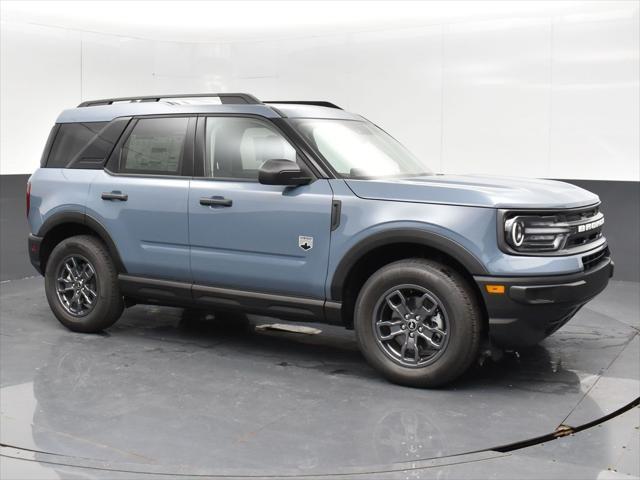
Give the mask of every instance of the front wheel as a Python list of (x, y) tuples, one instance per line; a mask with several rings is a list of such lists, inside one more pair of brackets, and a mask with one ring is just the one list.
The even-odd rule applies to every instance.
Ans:
[(356, 303), (354, 323), (358, 344), (367, 361), (390, 380), (398, 384), (420, 387), (437, 387), (452, 381), (466, 371), (477, 356), (480, 341), (481, 313), (473, 290), (459, 273), (445, 265), (423, 259), (411, 259), (392, 263), (375, 272), (361, 289)]
[(120, 293), (117, 278), (117, 270), (104, 244), (93, 236), (81, 235), (65, 239), (54, 248), (47, 262), (45, 276), (45, 289), (48, 302), (53, 312), (62, 324), (73, 331), (88, 333), (99, 332), (115, 323), (122, 313), (124, 306), (123, 299)]

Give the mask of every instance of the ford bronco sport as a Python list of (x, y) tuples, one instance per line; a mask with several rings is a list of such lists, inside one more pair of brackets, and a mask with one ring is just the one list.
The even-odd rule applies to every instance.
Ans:
[(250, 95), (229, 93), (109, 99), (85, 102), (61, 113), (48, 139), (41, 162), (27, 185), (27, 211), (31, 232), (28, 239), (31, 262), (44, 277), (48, 303), (59, 321), (74, 332), (98, 332), (111, 326), (128, 306), (138, 303), (198, 308), (224, 316), (229, 311), (336, 324), (355, 329), (358, 345), (368, 361), (391, 381), (412, 386), (440, 386), (460, 376), (480, 354), (482, 344), (514, 349), (537, 343), (560, 328), (587, 302), (605, 288), (613, 272), (597, 195), (558, 181), (431, 174), (426, 164), (371, 122), (327, 102), (262, 102)]

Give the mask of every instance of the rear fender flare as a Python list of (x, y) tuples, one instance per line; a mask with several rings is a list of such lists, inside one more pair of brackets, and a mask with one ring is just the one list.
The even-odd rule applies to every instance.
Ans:
[(106, 229), (98, 220), (85, 213), (76, 211), (58, 212), (48, 218), (41, 226), (37, 233), (37, 236), (44, 239), (51, 230), (61, 225), (72, 223), (84, 225), (95, 233), (105, 244), (114, 262), (119, 273), (127, 273), (126, 269), (116, 246)]

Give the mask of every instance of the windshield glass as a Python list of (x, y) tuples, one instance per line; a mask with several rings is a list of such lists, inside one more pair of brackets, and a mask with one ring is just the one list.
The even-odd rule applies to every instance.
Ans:
[(331, 165), (343, 178), (366, 178), (399, 177), (429, 175), (431, 172), (424, 162), (415, 157), (402, 145), (382, 130), (371, 123), (363, 121), (328, 119), (297, 119), (292, 121), (295, 127), (307, 140)]

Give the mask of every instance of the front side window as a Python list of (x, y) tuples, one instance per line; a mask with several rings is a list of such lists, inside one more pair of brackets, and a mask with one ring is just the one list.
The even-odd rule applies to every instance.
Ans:
[(257, 180), (259, 169), (265, 161), (272, 159), (283, 159), (296, 161), (296, 151), (284, 137), (273, 127), (265, 122), (253, 118), (223, 117), (208, 117), (206, 121), (205, 148), (205, 176), (215, 178), (253, 180)]
[(188, 118), (176, 117), (142, 119), (138, 121), (124, 144), (120, 153), (120, 172), (163, 175), (180, 175), (185, 143), (187, 135)]
[(430, 170), (425, 163), (414, 156), (402, 145), (382, 130), (369, 122), (350, 120), (326, 119), (300, 119), (292, 121), (293, 125), (307, 140), (332, 166), (342, 178), (376, 178), (418, 176), (431, 174)]

